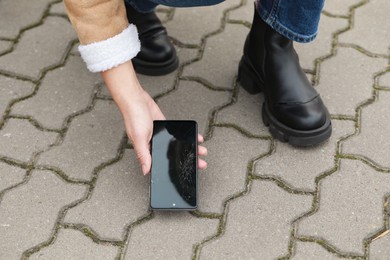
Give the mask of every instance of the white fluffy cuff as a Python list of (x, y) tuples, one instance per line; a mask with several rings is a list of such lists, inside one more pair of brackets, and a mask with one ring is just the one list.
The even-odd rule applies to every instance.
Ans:
[(117, 35), (111, 38), (101, 41), (85, 45), (79, 45), (79, 51), (88, 68), (92, 72), (99, 72), (107, 70), (117, 66), (125, 62), (130, 60), (137, 55), (140, 50), (140, 42), (138, 37), (138, 33), (134, 24), (130, 24), (127, 28)]

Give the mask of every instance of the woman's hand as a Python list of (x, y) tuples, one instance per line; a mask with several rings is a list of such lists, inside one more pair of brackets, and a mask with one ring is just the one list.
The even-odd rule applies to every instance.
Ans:
[[(151, 165), (150, 142), (153, 130), (153, 120), (165, 120), (165, 117), (155, 102), (148, 93), (143, 90), (138, 81), (131, 62), (127, 62), (105, 72), (101, 73), (109, 90), (111, 95), (118, 106), (123, 116), (127, 135), (132, 143), (137, 157), (141, 165), (142, 171), (144, 175), (150, 172)], [(198, 165), (200, 169), (204, 169), (207, 167), (207, 163), (203, 159), (199, 159)], [(207, 155), (207, 150), (204, 146), (199, 146), (198, 151), (199, 155)], [(203, 138), (200, 134), (198, 137), (198, 142), (203, 142)]]

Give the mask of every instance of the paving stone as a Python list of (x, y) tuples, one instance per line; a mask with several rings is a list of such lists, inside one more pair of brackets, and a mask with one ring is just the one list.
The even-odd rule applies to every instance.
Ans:
[(337, 257), (328, 251), (318, 244), (314, 243), (301, 242), (297, 242), (296, 245), (296, 250), (295, 255), (290, 259), (297, 260), (309, 260), (313, 259), (330, 260), (340, 259), (341, 258)]
[(65, 217), (65, 222), (74, 223), (82, 223), (91, 227), (102, 238), (118, 240), (122, 240), (126, 225), (135, 221), (140, 217), (148, 213), (149, 205), (149, 178), (144, 176), (140, 173), (138, 161), (133, 150), (126, 150), (124, 157), (117, 163), (104, 169), (100, 173), (94, 190), (91, 199), (70, 210)]
[[(164, 76), (148, 76), (140, 74), (137, 74), (138, 79), (144, 89), (153, 97), (160, 95), (174, 88), (177, 77), (179, 72), (176, 69), (176, 71)], [(180, 48), (176, 47), (176, 51), (180, 61), (180, 65), (195, 58), (197, 54), (198, 50), (196, 49), (192, 49)], [(106, 96), (110, 96), (108, 89), (104, 87), (101, 93)]]
[(135, 227), (131, 234), (125, 258), (126, 259), (189, 259), (192, 255), (193, 245), (200, 242), (206, 237), (216, 234), (219, 221), (215, 219), (197, 218), (190, 215), (184, 212), (156, 212), (156, 215), (153, 219)]
[(21, 257), (22, 252), (47, 240), (50, 236), (61, 208), (82, 197), (86, 190), (83, 186), (77, 185), (67, 184), (57, 177), (52, 173), (48, 171), (34, 171), (31, 178), (27, 184), (12, 190), (5, 194), (0, 205), (0, 239), (0, 250), (3, 259), (15, 259)]
[(59, 146), (54, 147), (40, 156), (38, 163), (58, 167), (66, 174), (73, 178), (89, 180), (93, 169), (102, 163), (115, 157), (124, 132), (124, 127), (122, 118), (114, 102), (110, 101), (98, 101), (92, 111), (77, 117), (72, 121), (63, 143)]
[(80, 232), (75, 230), (61, 230), (53, 245), (44, 248), (39, 251), (31, 256), (30, 259), (37, 259), (41, 260), (46, 259), (50, 260), (59, 258), (64, 259), (81, 259), (85, 260), (110, 259), (115, 259), (118, 252), (118, 248), (112, 246), (101, 244), (100, 245), (95, 243), (89, 238), (84, 235)]
[(370, 246), (370, 250), (369, 253), (370, 259), (377, 260), (387, 260), (390, 255), (390, 233), (385, 236), (372, 242)]
[[(38, 1), (22, 0), (17, 1), (11, 0), (0, 0), (0, 24), (2, 25), (0, 29), (0, 37), (11, 38), (13, 39), (16, 38), (20, 30), (32, 24), (34, 24), (40, 21), (46, 7), (52, 0), (36, 0)], [(28, 15), (25, 14), (27, 9)]]
[(70, 54), (74, 56), (78, 56), (81, 57), (81, 56), (78, 50), (79, 44), (77, 44), (73, 46), (70, 52)]
[(1, 117), (5, 111), (10, 101), (27, 95), (32, 93), (33, 89), (33, 84), (27, 82), (14, 79), (2, 76), (0, 76), (0, 119)]
[(21, 38), (14, 51), (1, 57), (0, 62), (0, 70), (3, 70), (34, 78), (38, 77), (41, 71), (51, 65), (59, 63), (70, 41), (76, 38), (75, 33), (70, 24), (65, 19), (58, 17), (48, 17), (45, 21), (43, 25), (32, 29), (25, 32)]
[(319, 237), (324, 239), (343, 252), (359, 254), (363, 255), (363, 240), (371, 234), (383, 227), (383, 196), (389, 192), (390, 175), (379, 173), (372, 168), (361, 162), (353, 160), (342, 160), (339, 171), (327, 177), (321, 182), (320, 205), (318, 212), (302, 220), (299, 224), (298, 231), (298, 235)]
[(4, 156), (19, 160), (26, 162), (30, 159), (34, 152), (40, 151), (47, 147), (51, 144), (54, 143), (58, 135), (56, 133), (40, 131), (32, 125), (29, 121), (25, 120), (12, 119), (7, 122), (5, 126), (0, 132), (0, 156)]
[(51, 6), (50, 11), (51, 14), (56, 14), (67, 15), (67, 13), (65, 9), (64, 3), (62, 1), (59, 3), (57, 3)]
[(379, 85), (380, 87), (384, 87), (388, 89), (390, 89), (390, 72), (385, 73), (387, 74), (382, 75), (379, 79)]
[[(221, 20), (223, 17), (223, 11), (230, 7), (237, 6), (240, 2), (240, 0), (229, 0), (215, 6), (208, 7), (186, 8), (176, 8), (173, 20), (166, 23), (165, 25), (169, 33), (169, 35), (179, 40), (183, 43), (188, 44), (194, 44), (199, 45), (202, 37), (208, 34), (216, 31), (220, 28), (221, 24)], [(201, 22), (195, 22), (197, 21), (203, 21)]]
[(229, 100), (231, 93), (224, 91), (213, 91), (195, 82), (185, 81), (181, 81), (179, 89), (170, 94), (159, 99), (158, 104), (167, 119), (189, 119), (197, 121), (199, 133), (204, 134), (208, 124), (210, 114), (213, 109), (229, 102)]
[[(344, 43), (351, 43), (356, 44), (373, 53), (389, 55), (389, 43), (390, 27), (388, 26), (390, 23), (390, 17), (387, 12), (390, 8), (390, 1), (384, 0), (370, 0), (369, 2), (355, 11), (354, 28), (340, 35), (339, 42)], [(374, 17), (381, 18), (379, 19), (372, 19)]]
[(251, 95), (241, 87), (240, 87), (237, 100), (234, 104), (227, 107), (219, 111), (217, 119), (218, 124), (219, 123), (234, 124), (249, 132), (253, 134), (262, 135), (270, 135), (267, 127), (263, 123), (261, 117), (261, 110), (264, 99), (263, 94)]
[(174, 12), (174, 8), (169, 8), (161, 5), (156, 8), (156, 14), (162, 23), (164, 24), (169, 21), (171, 20), (171, 13)]
[(361, 131), (359, 135), (349, 138), (343, 146), (342, 153), (361, 155), (368, 158), (385, 167), (390, 167), (390, 149), (389, 130), (390, 114), (388, 113), (389, 109), (388, 105), (390, 100), (390, 93), (385, 91), (379, 93), (379, 99), (374, 103), (364, 108), (361, 115)]
[(8, 50), (12, 46), (13, 42), (8, 41), (4, 41), (0, 40), (0, 55), (4, 52)]
[(373, 82), (372, 75), (386, 67), (387, 63), (386, 59), (377, 58), (371, 58), (351, 48), (339, 48), (336, 56), (323, 62), (321, 68), (320, 82), (317, 90), (321, 95), (331, 114), (340, 114), (352, 116), (355, 116), (355, 109), (360, 103), (372, 97), (372, 88)]
[(337, 0), (326, 0), (324, 6), (324, 10), (332, 14), (333, 15), (340, 15), (347, 16), (349, 15), (349, 11), (351, 7), (362, 2), (361, 0), (345, 0), (341, 1)]
[[(177, 69), (176, 71), (167, 75), (162, 76), (154, 77), (138, 74), (136, 74), (141, 84), (146, 91), (153, 97), (160, 95), (174, 88), (175, 82), (178, 76), (179, 71)], [(192, 49), (180, 48), (176, 47), (176, 51), (179, 58), (180, 64), (186, 63), (196, 58), (198, 51), (197, 49)]]
[(0, 192), (1, 192), (5, 189), (14, 185), (21, 182), (26, 174), (26, 170), (13, 166), (6, 164), (7, 163), (0, 162)]
[(319, 26), (319, 30), (317, 38), (313, 41), (309, 43), (302, 44), (298, 43), (294, 43), (295, 47), (300, 58), (300, 64), (304, 69), (313, 70), (315, 69), (315, 62), (317, 58), (323, 57), (331, 54), (333, 35), (336, 31), (346, 28), (348, 26), (348, 22), (346, 19), (334, 18), (323, 15), (322, 14), (321, 19)]
[(254, 5), (253, 1), (244, 1), (244, 6), (243, 6), (238, 9), (231, 11), (228, 16), (229, 20), (241, 21), (243, 22), (252, 23), (254, 14)]
[(65, 66), (49, 72), (43, 80), (36, 95), (32, 98), (27, 99), (14, 105), (12, 109), (12, 114), (17, 114), (28, 115), (33, 117), (46, 127), (51, 128), (61, 128), (65, 118), (75, 112), (86, 108), (91, 98), (93, 87), (101, 80), (98, 74), (89, 73), (80, 57), (70, 57)]
[(266, 182), (254, 181), (251, 192), (247, 195), (235, 200), (230, 204), (224, 234), (222, 237), (208, 244), (202, 249), (201, 258), (208, 259), (258, 259), (260, 255), (262, 259), (275, 259), (287, 253), (288, 244), (290, 235), (291, 222), (306, 211), (310, 209), (312, 201), (312, 196), (293, 195), (284, 191), (275, 184), (271, 182)]
[(194, 63), (185, 68), (182, 76), (197, 76), (207, 80), (215, 86), (227, 88), (231, 88), (238, 71), (238, 64), (242, 55), (242, 50), (246, 35), (248, 34), (249, 29), (242, 25), (228, 24), (223, 33), (214, 36), (208, 39), (203, 57), (200, 61)]
[[(316, 187), (315, 182), (316, 177), (323, 173), (332, 169), (335, 165), (335, 160), (337, 145), (337, 141), (342, 137), (354, 133), (354, 122), (338, 120), (332, 120), (333, 130), (331, 138), (326, 142), (317, 146), (305, 148), (301, 148), (293, 147), (285, 143), (277, 142), (276, 151), (271, 155), (258, 161), (255, 168), (255, 174), (263, 176), (273, 176), (281, 179), (286, 183), (298, 189), (315, 191)], [(317, 159), (321, 157), (321, 161)]]
[(222, 213), (223, 205), (224, 200), (231, 195), (239, 192), (244, 189), (247, 172), (247, 167), (250, 160), (255, 158), (268, 151), (269, 142), (257, 139), (249, 139), (236, 130), (231, 128), (221, 128), (217, 127), (214, 131), (212, 139), (204, 144), (208, 149), (208, 156), (210, 159), (207, 170), (199, 175), (199, 185), (200, 203), (199, 210), (206, 212), (217, 212)]

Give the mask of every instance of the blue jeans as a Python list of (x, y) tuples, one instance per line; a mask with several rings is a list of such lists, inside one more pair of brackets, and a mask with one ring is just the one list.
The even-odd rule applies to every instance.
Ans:
[[(308, 42), (313, 40), (317, 34), (321, 11), (324, 4), (324, 0), (256, 0), (257, 4), (257, 11), (263, 21), (264, 21), (275, 30), (284, 36), (291, 40), (299, 42)], [(150, 12), (159, 4), (168, 6), (177, 7), (204, 6), (218, 4), (225, 0), (125, 0), (140, 12)]]

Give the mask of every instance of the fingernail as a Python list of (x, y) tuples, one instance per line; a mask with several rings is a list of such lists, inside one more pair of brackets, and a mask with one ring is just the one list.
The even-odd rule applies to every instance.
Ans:
[(146, 175), (147, 173), (147, 168), (145, 164), (144, 164), (141, 166), (142, 168), (143, 175)]

